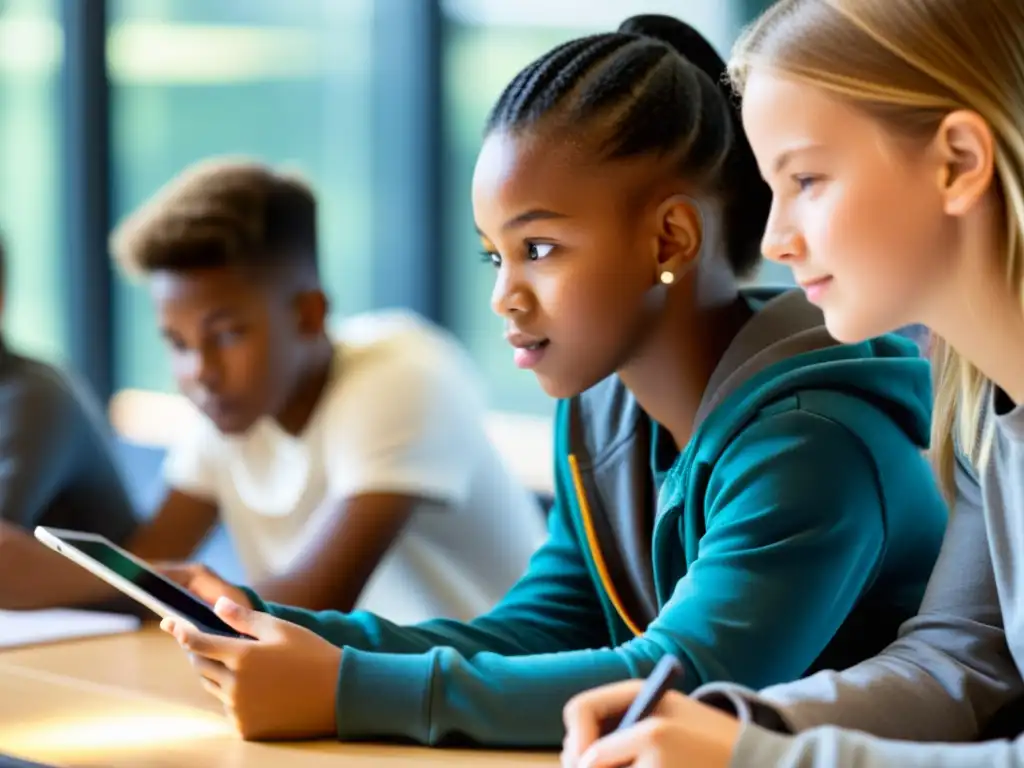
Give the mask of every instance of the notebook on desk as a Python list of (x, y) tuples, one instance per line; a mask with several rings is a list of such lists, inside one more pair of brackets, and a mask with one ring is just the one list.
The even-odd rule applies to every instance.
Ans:
[(0, 754), (0, 768), (54, 768), (54, 767), (38, 763), (25, 761), (5, 755)]
[(0, 611), (0, 649), (48, 643), (60, 641), (130, 632), (138, 629), (141, 622), (137, 617), (116, 614), (64, 609), (33, 611)]

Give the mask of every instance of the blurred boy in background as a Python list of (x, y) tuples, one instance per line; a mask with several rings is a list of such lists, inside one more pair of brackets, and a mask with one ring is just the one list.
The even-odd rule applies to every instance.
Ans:
[[(485, 405), (473, 366), (453, 339), (414, 315), (390, 313), (353, 316), (328, 334), (328, 303), (319, 278), (315, 196), (307, 184), (255, 163), (209, 160), (185, 171), (122, 223), (111, 239), (114, 257), (125, 270), (147, 281), (179, 389), (194, 406), (194, 415), (164, 464), (168, 492), (153, 519), (137, 523), (106, 448), (100, 448), (98, 408), (78, 405), (75, 418), (65, 416), (45, 387), (19, 385), (38, 406), (11, 405), (19, 420), (0, 413), (0, 446), (14, 445), (0, 469), (0, 481), (31, 459), (47, 470), (19, 470), (14, 490), (0, 489), (0, 514), (27, 528), (40, 522), (100, 532), (148, 561), (183, 560), (193, 554), (219, 520), (225, 525), (252, 585), (273, 599), (314, 609), (363, 607), (405, 623), (440, 617), (467, 619), (489, 609), (517, 580), (547, 529), (535, 497), (510, 474), (484, 431)], [(37, 544), (28, 534), (9, 527), (0, 544), (19, 551), (19, 572), (49, 570), (51, 577), (4, 584), (4, 566), (0, 564), (0, 588), (14, 592), (9, 607), (76, 605), (112, 597), (110, 588)], [(36, 370), (4, 353), (2, 399), (7, 379), (26, 380), (9, 369)], [(78, 512), (44, 513), (42, 500), (60, 496)], [(60, 471), (79, 479), (58, 494)], [(87, 436), (75, 442), (65, 436), (75, 429)]]
[(173, 555), (187, 558), (219, 519), (226, 525), (251, 583), (273, 599), (317, 609), (366, 607), (404, 622), (441, 616), (467, 618), (489, 608), (516, 581), (545, 534), (546, 524), (534, 498), (508, 471), (484, 431), (485, 404), (471, 363), (453, 340), (414, 316), (370, 314), (349, 318), (334, 335), (327, 331), (328, 303), (319, 276), (315, 196), (305, 183), (255, 163), (213, 160), (188, 169), (124, 222), (112, 238), (114, 256), (124, 269), (147, 280), (178, 387), (200, 414), (168, 458), (165, 475), (170, 491), (154, 523), (173, 541)]

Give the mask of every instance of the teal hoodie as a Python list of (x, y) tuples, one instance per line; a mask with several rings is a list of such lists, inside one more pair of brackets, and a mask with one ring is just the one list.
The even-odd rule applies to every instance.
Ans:
[(429, 744), (463, 741), (506, 746), (557, 746), (563, 737), (561, 710), (570, 697), (594, 686), (647, 675), (663, 654), (673, 653), (685, 664), (684, 690), (713, 681), (732, 681), (754, 688), (794, 679), (823, 666), (844, 666), (873, 654), (893, 638), (898, 624), (916, 611), (943, 537), (947, 510), (923, 454), (928, 438), (931, 395), (929, 367), (910, 342), (892, 336), (843, 347), (826, 337), (819, 313), (796, 292), (779, 295), (758, 292), (745, 295), (756, 314), (741, 330), (713, 374), (692, 438), (680, 454), (614, 376), (556, 409), (555, 496), (547, 538), (520, 581), (491, 612), (468, 623), (440, 619), (407, 628), (366, 613), (313, 612), (263, 603), (250, 592), (255, 607), (308, 628), (344, 649), (337, 689), (336, 720), (339, 738), (401, 738)]

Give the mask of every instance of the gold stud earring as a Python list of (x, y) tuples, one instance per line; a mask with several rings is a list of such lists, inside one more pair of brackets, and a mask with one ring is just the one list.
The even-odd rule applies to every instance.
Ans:
[(670, 285), (674, 283), (675, 277), (673, 273), (667, 270), (660, 273), (660, 281), (665, 285)]

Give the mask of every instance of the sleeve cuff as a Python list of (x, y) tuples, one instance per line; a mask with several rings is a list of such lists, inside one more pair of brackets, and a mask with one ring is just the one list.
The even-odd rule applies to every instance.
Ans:
[(795, 731), (776, 708), (753, 692), (734, 684), (722, 683), (712, 683), (699, 688), (690, 695), (696, 700), (734, 716), (742, 723), (756, 725), (776, 733), (792, 735)]
[(336, 721), (338, 738), (344, 740), (375, 738), (407, 738), (422, 744), (431, 743), (429, 700), (430, 683), (436, 653), (400, 655), (365, 652), (346, 647), (343, 651), (338, 683), (336, 706)]

